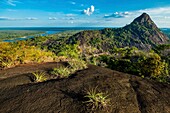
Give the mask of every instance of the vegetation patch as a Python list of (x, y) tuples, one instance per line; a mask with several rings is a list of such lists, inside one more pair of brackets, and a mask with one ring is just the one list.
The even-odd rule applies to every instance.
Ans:
[[(89, 58), (91, 59), (90, 62), (99, 66), (104, 66), (111, 69), (127, 73), (137, 75), (142, 77), (151, 78), (161, 81), (165, 81), (168, 80), (169, 76), (169, 71), (170, 73), (169, 67), (169, 63), (162, 59), (158, 54), (153, 51), (147, 52), (142, 51), (135, 48), (117, 48), (114, 50), (114, 53), (109, 55), (101, 55), (94, 57)], [(106, 65), (103, 65), (104, 64)]]
[(70, 61), (68, 61), (68, 66), (65, 67), (63, 66), (57, 68), (53, 68), (52, 72), (51, 70), (50, 73), (50, 74), (54, 75), (58, 78), (62, 78), (69, 77), (69, 75), (74, 73), (79, 70), (82, 70), (87, 68), (87, 66), (86, 62), (82, 60), (77, 60), (73, 59)]
[(54, 53), (40, 49), (34, 46), (28, 46), (25, 41), (20, 41), (16, 43), (0, 43), (0, 67), (3, 68), (7, 68), (21, 64), (32, 63), (36, 63), (45, 62), (54, 61), (56, 57), (56, 55)]
[(42, 82), (47, 80), (47, 78), (45, 72), (41, 72), (37, 71), (38, 72), (31, 73), (34, 75), (36, 83), (37, 82)]
[(87, 94), (83, 97), (87, 98), (87, 101), (84, 102), (91, 111), (102, 110), (108, 110), (108, 108), (110, 100), (108, 97), (109, 95), (107, 93), (99, 92), (97, 88), (97, 87), (93, 88), (92, 88), (85, 91), (86, 93)]
[(58, 77), (56, 78), (61, 78), (68, 77), (70, 75), (71, 71), (68, 67), (65, 67), (61, 66), (63, 67), (53, 68), (53, 70), (49, 73), (56, 76)]

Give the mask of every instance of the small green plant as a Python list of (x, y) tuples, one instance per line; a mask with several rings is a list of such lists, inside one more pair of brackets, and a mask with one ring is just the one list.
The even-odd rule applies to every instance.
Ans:
[(72, 61), (68, 61), (68, 65), (69, 64), (67, 67), (62, 66), (57, 68), (53, 68), (53, 70), (49, 73), (55, 75), (60, 78), (68, 77), (71, 73), (72, 74), (78, 70), (81, 70), (87, 68), (87, 64), (83, 61), (79, 60), (70, 60)]
[(38, 82), (42, 82), (47, 80), (47, 78), (45, 76), (45, 72), (33, 72), (35, 73), (31, 73), (35, 76), (35, 81)]
[(84, 97), (88, 99), (88, 100), (84, 102), (89, 106), (92, 111), (94, 110), (101, 109), (106, 109), (108, 107), (110, 100), (109, 98), (108, 100), (108, 95), (105, 93), (97, 91), (97, 87), (96, 87), (93, 89), (86, 90), (86, 95)]
[(68, 62), (70, 69), (71, 67), (73, 71), (81, 70), (87, 68), (87, 63), (86, 65), (85, 61), (81, 60), (73, 60), (75, 59), (72, 60)]
[(68, 77), (71, 72), (70, 70), (72, 70), (67, 67), (60, 67), (58, 68), (54, 68), (50, 73), (59, 77), (63, 78), (64, 77)]

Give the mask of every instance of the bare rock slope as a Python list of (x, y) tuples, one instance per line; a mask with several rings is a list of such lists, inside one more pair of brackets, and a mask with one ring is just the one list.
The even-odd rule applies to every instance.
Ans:
[(166, 84), (158, 83), (150, 80), (146, 80), (132, 75), (122, 73), (108, 69), (100, 67), (90, 65), (88, 69), (76, 72), (75, 74), (70, 77), (65, 79), (55, 80), (50, 80), (45, 82), (39, 83), (31, 83), (23, 85), (17, 85), (19, 86), (5, 88), (1, 87), (0, 94), (0, 113), (87, 113), (91, 112), (85, 103), (86, 99), (84, 96), (87, 89), (92, 89), (97, 88), (99, 92), (108, 93), (109, 104), (106, 111), (101, 109), (92, 112), (101, 113), (107, 113), (105, 112), (114, 113), (170, 113), (170, 85)]

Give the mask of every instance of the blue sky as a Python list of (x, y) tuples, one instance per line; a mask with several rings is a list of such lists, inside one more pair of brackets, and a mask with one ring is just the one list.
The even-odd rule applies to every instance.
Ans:
[(120, 27), (130, 23), (132, 20), (144, 12), (148, 13), (154, 21), (159, 27), (170, 27), (170, 0), (0, 0), (0, 27)]

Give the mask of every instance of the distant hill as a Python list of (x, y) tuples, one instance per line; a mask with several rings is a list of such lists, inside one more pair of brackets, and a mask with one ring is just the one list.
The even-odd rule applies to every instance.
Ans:
[[(156, 25), (152, 20), (148, 14), (144, 13), (143, 14), (134, 20), (131, 24), (124, 27), (123, 29), (126, 29), (128, 31), (132, 30), (132, 32), (136, 32), (131, 36), (135, 38), (136, 38), (145, 44), (153, 45), (160, 44), (166, 44), (168, 40), (168, 38)], [(148, 42), (148, 43), (145, 42), (149, 41)]]
[(67, 43), (70, 44), (79, 43), (83, 47), (88, 47), (88, 46), (97, 48), (100, 51), (111, 51), (113, 47), (125, 47), (127, 46), (132, 47), (134, 46), (138, 48), (139, 49), (145, 50), (149, 50), (159, 44), (164, 44), (168, 43), (168, 38), (156, 25), (152, 20), (148, 14), (144, 13), (143, 14), (135, 19), (134, 20), (131, 24), (124, 26), (126, 27), (118, 28), (108, 28), (101, 30), (88, 30), (80, 32), (74, 35), (67, 40)]

